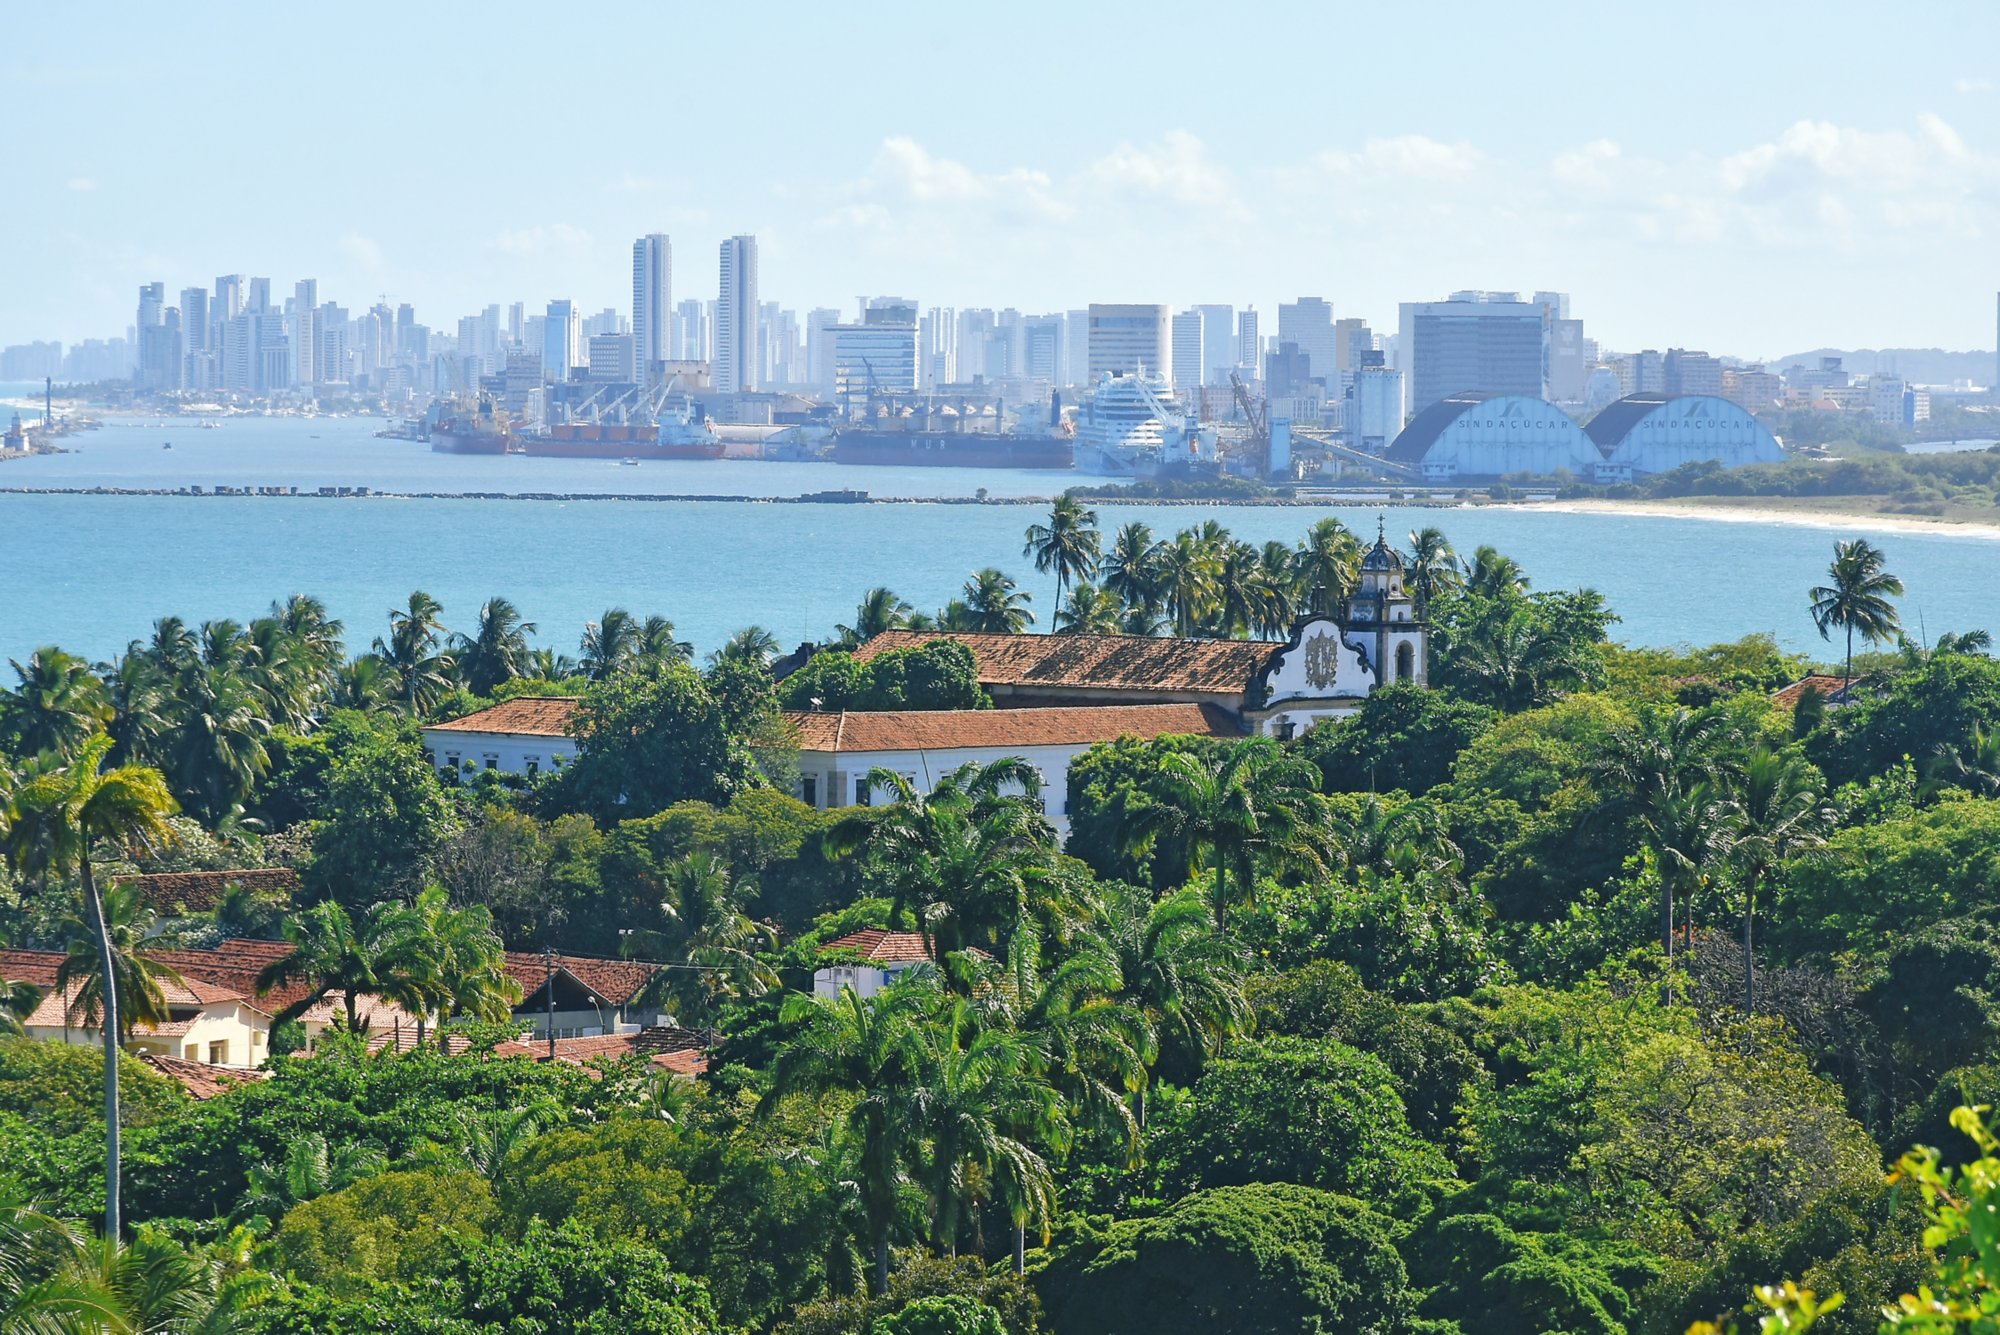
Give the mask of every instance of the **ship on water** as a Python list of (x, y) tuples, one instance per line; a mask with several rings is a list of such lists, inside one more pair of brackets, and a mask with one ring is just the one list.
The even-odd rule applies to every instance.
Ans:
[(625, 396), (600, 409), (592, 400), (567, 412), (567, 420), (522, 437), (521, 452), (532, 457), (599, 458), (625, 461), (721, 459), (725, 447), (711, 420), (697, 413), (691, 394), (675, 394), (678, 377), (650, 394)]
[(1177, 402), (1166, 377), (1142, 370), (1135, 374), (1105, 373), (1085, 398), (1076, 429), (1075, 456), (1078, 469), (1095, 474), (1147, 478), (1211, 472), (1219, 468), (1215, 432)]
[(1060, 399), (1055, 400), (1046, 430), (998, 430), (1005, 408), (996, 406), (993, 416), (997, 428), (988, 431), (972, 424), (979, 419), (928, 405), (903, 415), (866, 417), (835, 432), (830, 457), (838, 464), (873, 466), (922, 466), (1009, 469), (1066, 470), (1075, 467), (1074, 446), (1061, 418)]
[(444, 401), (434, 404), (424, 420), (422, 431), (433, 452), (460, 454), (500, 455), (517, 451), (519, 447), (511, 423), (490, 394), (481, 393), (472, 401)]

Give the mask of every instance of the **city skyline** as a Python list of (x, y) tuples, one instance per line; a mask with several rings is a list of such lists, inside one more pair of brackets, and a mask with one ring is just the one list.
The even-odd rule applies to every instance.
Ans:
[[(0, 218), (9, 253), (39, 256), (9, 276), (0, 343), (121, 336), (139, 283), (268, 272), (284, 292), (304, 277), (351, 308), (412, 303), (436, 326), (497, 301), (625, 307), (631, 238), (663, 231), (682, 249), (676, 296), (713, 297), (715, 247), (732, 234), (759, 237), (761, 293), (790, 307), (850, 309), (854, 292), (905, 292), (924, 305), (1072, 309), (1092, 301), (1251, 304), (1266, 312), (1304, 292), (1385, 328), (1399, 305), (1470, 287), (1573, 292), (1607, 345), (1694, 346), (1753, 359), (1824, 345), (1986, 348), (1994, 338), (1984, 295), (2000, 284), (1989, 236), (2000, 223), (2000, 98), (1981, 61), (2000, 23), (1979, 5), (1932, 5), (1925, 24), (1880, 25), (1859, 5), (1797, 14), (1689, 5), (1674, 33), (1601, 10), (1533, 20), (1450, 5), (1419, 34), (1395, 13), (1270, 6), (1226, 24), (1194, 6), (1071, 12), (1030, 5), (998, 40), (973, 16), (888, 6), (870, 59), (923, 90), (976, 63), (981, 83), (914, 98), (845, 98), (840, 116), (812, 114), (825, 89), (868, 90), (856, 36), (790, 6), (752, 33), (715, 14), (622, 10), (628, 40), (604, 41), (618, 21), (566, 26), (529, 7), (500, 7), (492, 24), (360, 4), (303, 39), (304, 16), (263, 18), (244, 49), (293, 38), (287, 76), (332, 91), (288, 120), (236, 117), (214, 154), (189, 148), (208, 102), (137, 122), (110, 114), (128, 89), (185, 67), (229, 70), (202, 15), (235, 32), (229, 6), (133, 16), (111, 32), (24, 15), (0, 70), (49, 120), (18, 145), (12, 177), (32, 202)], [(739, 60), (676, 64), (673, 95), (646, 92), (645, 61), (665, 47), (736, 50)], [(567, 96), (604, 131), (578, 137), (561, 117), (508, 117), (507, 110)], [(698, 132), (735, 88), (754, 90), (729, 136)], [(1280, 33), (1303, 63), (1274, 63)]]

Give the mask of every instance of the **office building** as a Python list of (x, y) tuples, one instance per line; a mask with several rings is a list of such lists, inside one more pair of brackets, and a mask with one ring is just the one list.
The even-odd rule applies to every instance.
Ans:
[(1618, 372), (1622, 396), (1665, 392), (1666, 386), (1664, 360), (1658, 351), (1649, 349), (1618, 359)]
[(1093, 382), (1105, 374), (1160, 373), (1168, 368), (1169, 340), (1169, 308), (1161, 304), (1090, 304), (1088, 319), (1088, 378)]
[(1469, 394), (1522, 396), (1539, 400), (1545, 393), (1547, 318), (1543, 304), (1520, 301), (1517, 293), (1461, 291), (1442, 302), (1401, 304), (1399, 352), (1405, 379), (1405, 416), (1410, 419), (1448, 397)]
[(697, 299), (685, 299), (678, 304), (673, 327), (672, 360), (685, 361), (706, 361), (712, 358), (710, 312), (711, 304)]
[(1198, 390), (1204, 382), (1204, 315), (1200, 309), (1189, 309), (1174, 313), (1171, 322), (1171, 381), (1177, 391), (1198, 397)]
[(182, 380), (186, 387), (194, 389), (211, 389), (216, 387), (215, 359), (212, 354), (213, 336), (209, 311), (209, 294), (205, 288), (196, 286), (182, 289), (180, 296), (181, 324), (185, 363)]
[(1723, 388), (1722, 366), (1719, 360), (1703, 352), (1670, 348), (1664, 360), (1665, 392), (1670, 395), (1692, 395), (1721, 396)]
[(588, 337), (588, 376), (592, 382), (635, 383), (639, 380), (640, 369), (636, 358), (636, 335), (628, 333), (600, 333)]
[(1314, 388), (1309, 356), (1293, 342), (1281, 339), (1275, 350), (1266, 354), (1263, 360), (1263, 377), (1266, 395), (1271, 399), (1287, 399), (1310, 395)]
[(303, 279), (295, 283), (292, 348), (295, 358), (293, 374), (294, 382), (309, 388), (320, 379), (319, 344), (317, 333), (319, 306), (316, 279)]
[(1064, 383), (1071, 386), (1080, 386), (1089, 382), (1089, 314), (1087, 310), (1071, 310), (1064, 313)]
[(713, 373), (717, 393), (736, 394), (758, 388), (758, 277), (757, 246), (755, 236), (737, 235), (722, 242), (719, 251), (719, 296), (715, 307)]
[[(868, 312), (862, 324), (840, 324), (829, 327), (834, 365), (834, 395), (840, 403), (851, 408), (877, 394), (915, 394), (919, 380), (919, 331), (916, 319), (900, 320), (901, 310)], [(914, 308), (907, 311), (914, 318)]]
[(642, 378), (652, 378), (657, 365), (677, 355), (670, 328), (673, 312), (671, 293), (672, 252), (669, 237), (664, 234), (648, 234), (633, 243), (631, 329), (638, 370)]
[(571, 378), (571, 370), (583, 364), (585, 351), (580, 317), (571, 300), (559, 299), (549, 301), (543, 328), (542, 368), (545, 381), (560, 383)]
[(248, 281), (244, 305), (244, 309), (257, 314), (265, 314), (272, 310), (270, 299), (270, 280), (266, 277), (252, 277)]
[(1029, 379), (1044, 382), (1052, 387), (1063, 384), (1065, 325), (1064, 317), (1057, 313), (1029, 318), (1021, 325), (1022, 374)]
[(1777, 374), (1767, 371), (1761, 364), (1731, 369), (1724, 369), (1722, 373), (1722, 396), (1753, 412), (1770, 408), (1781, 402), (1784, 396), (1783, 380)]
[(1258, 312), (1253, 306), (1237, 314), (1236, 365), (1246, 370), (1253, 379), (1258, 375), (1262, 364), (1262, 351)]
[(1338, 391), (1338, 362), (1332, 306), (1319, 297), (1301, 297), (1296, 301), (1279, 305), (1277, 335), (1280, 343), (1292, 343), (1306, 356), (1309, 376)]
[(1193, 308), (1202, 316), (1202, 369), (1203, 383), (1209, 385), (1227, 385), (1229, 374), (1236, 364), (1235, 314), (1232, 306), (1225, 304), (1202, 304)]
[(1367, 363), (1363, 355), (1375, 351), (1373, 332), (1365, 319), (1350, 317), (1334, 321), (1334, 370), (1347, 377)]

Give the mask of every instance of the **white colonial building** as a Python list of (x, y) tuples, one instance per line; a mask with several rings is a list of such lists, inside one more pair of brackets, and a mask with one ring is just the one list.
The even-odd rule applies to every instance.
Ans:
[(528, 776), (565, 765), (578, 754), (567, 727), (578, 702), (575, 697), (523, 697), (503, 702), (458, 719), (422, 729), (426, 754), (450, 783), (469, 772), (491, 770)]

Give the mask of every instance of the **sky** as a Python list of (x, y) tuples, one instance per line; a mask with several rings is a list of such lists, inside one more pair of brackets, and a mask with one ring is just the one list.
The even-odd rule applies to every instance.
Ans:
[(1311, 294), (1393, 333), (1397, 304), (1467, 288), (1567, 291), (1589, 334), (1615, 350), (1678, 346), (1761, 359), (1821, 346), (1993, 348), (2000, 254), (2000, 5), (1985, 3), (1396, 4), (792, 3), (226, 5), (19, 5), (0, 36), (8, 194), (0, 217), (0, 343), (122, 335), (143, 282), (209, 286), (223, 272), (271, 276), (275, 296), (303, 276), (352, 311), (385, 296), (440, 330), (489, 304), (571, 297), (586, 311), (629, 306), (631, 239), (660, 230), (674, 239), (674, 298), (714, 296), (718, 242), (736, 232), (759, 237), (762, 297), (802, 311), (892, 293), (932, 305), (1061, 310), (1095, 301), (1256, 304), (1272, 329), (1277, 302)]

